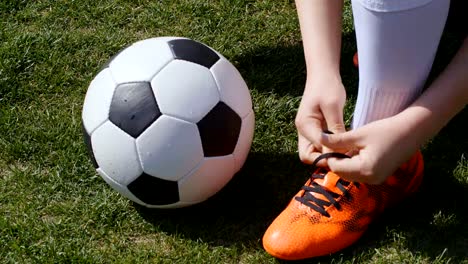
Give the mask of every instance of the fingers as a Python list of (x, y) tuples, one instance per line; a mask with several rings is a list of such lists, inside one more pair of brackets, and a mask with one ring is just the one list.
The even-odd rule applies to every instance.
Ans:
[(363, 163), (361, 158), (362, 157), (358, 155), (351, 158), (346, 158), (342, 159), (332, 158), (328, 159), (328, 165), (331, 170), (338, 175), (343, 178), (349, 181), (358, 182), (364, 182), (367, 180), (362, 175), (362, 171)]
[[(345, 126), (343, 120), (343, 104), (338, 100), (334, 100), (334, 101), (322, 104), (322, 113), (326, 123), (327, 130), (335, 134), (339, 134), (346, 131)], [(333, 149), (323, 145), (323, 153), (330, 152), (345, 152), (347, 149)]]
[(321, 135), (322, 131), (322, 127), (321, 122), (317, 118), (309, 117), (300, 117), (298, 116), (295, 121), (296, 121), (295, 124), (299, 134), (300, 135), (309, 142), (313, 142), (317, 143), (320, 142)]
[[(320, 142), (321, 134), (323, 130), (322, 125), (319, 119), (312, 117), (302, 117), (298, 116), (296, 119), (296, 125), (298, 132), (298, 146), (299, 156), (302, 162), (308, 164), (312, 164), (315, 160), (323, 151), (322, 146), (318, 143)], [(316, 165), (323, 167), (327, 166), (326, 160), (322, 160)]]
[(351, 158), (346, 158), (342, 159), (332, 158), (328, 159), (328, 167), (335, 173), (341, 177), (349, 181), (364, 183), (369, 184), (382, 184), (386, 178), (383, 174), (379, 173), (380, 170), (375, 168), (376, 162), (375, 160), (366, 159), (366, 155), (361, 153)]
[(327, 147), (336, 151), (338, 150), (342, 150), (351, 151), (355, 149), (360, 147), (359, 142), (359, 132), (356, 132), (356, 130), (352, 130), (350, 131), (338, 134), (328, 134), (322, 133), (319, 142), (323, 145)]
[[(298, 145), (299, 157), (302, 162), (306, 164), (312, 164), (318, 156), (322, 154), (320, 146), (315, 145), (309, 141), (303, 136), (299, 133), (298, 136)], [(323, 167), (328, 165), (327, 164), (326, 160), (323, 160), (316, 165), (321, 166)]]
[(322, 109), (322, 113), (326, 121), (327, 126), (328, 130), (334, 133), (335, 134), (342, 133), (346, 131), (343, 119), (343, 107), (342, 107), (337, 104), (333, 104), (327, 106)]
[(312, 162), (313, 157), (311, 157), (311, 155), (313, 152), (315, 148), (313, 144), (309, 141), (304, 138), (301, 134), (298, 134), (298, 147), (299, 157), (301, 161), (307, 164), (313, 163)]

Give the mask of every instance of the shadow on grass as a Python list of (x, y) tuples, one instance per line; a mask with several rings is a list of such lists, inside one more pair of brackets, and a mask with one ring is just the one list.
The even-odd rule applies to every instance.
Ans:
[[(384, 248), (388, 245), (399, 250), (405, 250), (434, 262), (442, 255), (456, 262), (468, 259), (468, 211), (465, 204), (468, 185), (453, 178), (453, 172), (462, 155), (467, 155), (468, 145), (464, 128), (468, 115), (465, 109), (423, 150), (426, 164), (426, 176), (420, 191), (398, 207), (388, 210), (381, 218), (371, 225), (368, 231), (356, 244), (332, 256), (314, 259), (313, 262), (349, 261), (364, 261), (372, 259), (375, 248)], [(263, 233), (274, 218), (283, 209), (307, 178), (308, 172), (307, 168), (299, 162), (296, 154), (252, 152), (243, 169), (222, 191), (206, 202), (192, 207), (175, 210), (152, 210), (136, 206), (141, 216), (161, 231), (176, 234), (196, 241), (200, 240), (216, 246), (224, 246), (261, 249), (261, 240)], [(301, 96), (305, 79), (305, 71), (302, 48), (299, 44), (295, 46), (280, 45), (273, 47), (262, 47), (240, 57), (230, 59), (238, 68), (250, 87), (260, 92), (297, 96)], [(342, 70), (343, 81), (348, 90), (348, 97), (356, 97), (357, 71), (352, 65), (352, 59), (355, 49), (354, 35), (345, 35), (343, 39)], [(434, 66), (433, 77), (443, 68), (455, 51), (452, 35), (445, 35), (441, 43), (441, 47)]]
[[(229, 59), (237, 68), (246, 81), (250, 89), (258, 91), (262, 93), (273, 93), (280, 96), (288, 95), (291, 96), (302, 96), (305, 83), (306, 71), (302, 43), (288, 44), (280, 43), (274, 46), (262, 46), (246, 52), (241, 56), (230, 58)], [(356, 47), (354, 33), (343, 34), (342, 52), (341, 57), (341, 76), (350, 97), (355, 97), (357, 90), (357, 69), (353, 66), (352, 57), (356, 51)]]
[(297, 155), (280, 154), (274, 155), (263, 153), (251, 153), (242, 170), (230, 181), (226, 187), (213, 197), (204, 203), (186, 208), (174, 210), (153, 210), (138, 206), (137, 207), (142, 217), (156, 226), (162, 231), (173, 233), (195, 240), (201, 240), (219, 246), (241, 246), (249, 244), (258, 244), (267, 226), (286, 204), (305, 180), (307, 176), (306, 169), (297, 159)]

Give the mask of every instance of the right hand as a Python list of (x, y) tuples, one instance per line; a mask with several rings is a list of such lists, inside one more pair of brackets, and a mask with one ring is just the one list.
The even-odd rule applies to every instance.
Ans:
[[(340, 77), (334, 76), (327, 77), (318, 73), (313, 77), (307, 78), (305, 89), (303, 94), (295, 121), (298, 133), (298, 150), (301, 161), (307, 164), (311, 164), (317, 157), (323, 153), (331, 151), (320, 144), (323, 131), (327, 130), (336, 133), (340, 133), (345, 132), (345, 128), (343, 120), (343, 110), (346, 99), (346, 93)], [(322, 166), (326, 166), (326, 160), (323, 160), (317, 165)]]
[(353, 151), (352, 157), (340, 159), (334, 158), (330, 158), (327, 162), (330, 169), (341, 177), (349, 181), (360, 182), (370, 184), (381, 184), (405, 162), (409, 160), (420, 148), (424, 141), (424, 133), (421, 133), (422, 128), (418, 125), (418, 119), (408, 115), (406, 111), (394, 116), (378, 120), (355, 129), (344, 133), (324, 136), (321, 141), (324, 146), (326, 145), (332, 149), (349, 149)]

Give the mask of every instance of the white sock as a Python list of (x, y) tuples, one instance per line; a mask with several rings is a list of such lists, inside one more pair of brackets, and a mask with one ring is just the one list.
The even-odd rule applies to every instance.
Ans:
[(411, 104), (421, 93), (432, 65), (447, 17), (450, 0), (435, 0), (425, 5), (415, 8), (401, 11), (383, 12), (373, 11), (365, 7), (357, 0), (352, 0), (352, 4), (359, 59), (359, 85), (358, 96), (354, 113), (352, 127), (357, 128), (373, 121), (392, 116), (398, 113)]

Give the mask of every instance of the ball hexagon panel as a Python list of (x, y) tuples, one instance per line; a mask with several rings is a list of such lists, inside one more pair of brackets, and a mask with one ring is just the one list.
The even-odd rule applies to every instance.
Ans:
[(174, 60), (160, 71), (151, 82), (151, 86), (153, 90), (160, 109), (162, 113), (188, 121), (195, 123), (199, 121), (205, 114), (219, 102), (219, 93), (214, 79), (210, 71), (206, 68), (197, 64), (186, 61)]
[(254, 134), (255, 122), (255, 117), (252, 109), (242, 120), (242, 126), (240, 131), (238, 143), (235, 148), (233, 153), (236, 165), (235, 172), (239, 171), (245, 162), (249, 153), (253, 138)]
[(167, 43), (166, 40), (158, 38), (153, 38), (140, 41), (135, 43), (118, 54), (109, 64), (109, 68), (111, 71), (113, 77), (117, 83), (121, 83), (139, 81), (150, 81), (154, 75), (158, 73), (167, 63), (174, 59), (172, 52)]
[(88, 134), (91, 134), (96, 128), (102, 124), (108, 119), (109, 109), (113, 95), (116, 84), (113, 80), (111, 75), (108, 69), (104, 69), (94, 78), (90, 85), (86, 94), (83, 106), (82, 115), (83, 124)]
[(215, 52), (205, 45), (190, 39), (175, 39), (168, 42), (169, 46), (173, 53), (175, 59), (186, 60), (203, 66), (209, 68), (221, 58)]
[(102, 177), (107, 184), (108, 184), (115, 190), (125, 197), (126, 197), (131, 200), (142, 205), (146, 205), (145, 204), (130, 192), (127, 187), (122, 185), (118, 183), (106, 174), (101, 168), (97, 169), (98, 174)]
[(166, 205), (175, 203), (179, 201), (179, 194), (178, 183), (175, 181), (170, 181), (164, 180), (144, 173), (132, 182), (127, 186), (130, 191), (134, 195), (140, 200), (149, 205)]
[[(205, 200), (219, 191), (230, 181), (234, 174), (234, 157), (231, 155), (221, 157), (205, 158), (199, 168), (194, 173), (187, 176), (179, 181), (179, 186), (180, 200), (183, 202), (197, 203)], [(203, 185), (199, 183), (203, 181)], [(193, 187), (197, 185), (197, 189)]]
[(166, 180), (177, 181), (186, 175), (198, 165), (203, 158), (203, 152), (199, 133), (196, 125), (192, 123), (163, 115), (155, 122), (143, 133), (136, 139), (137, 148), (141, 161), (144, 172), (150, 175)]
[(128, 83), (120, 84), (116, 87), (109, 111), (109, 120), (130, 135), (136, 138), (161, 115), (149, 82), (134, 82), (132, 83)]
[(250, 93), (248, 88), (244, 80), (236, 68), (226, 59), (222, 58), (210, 69), (213, 74), (215, 80), (220, 93), (220, 99), (232, 108), (242, 118), (246, 116), (252, 109), (252, 102)]
[(124, 186), (135, 180), (139, 176), (143, 173), (138, 156), (135, 144), (135, 140), (130, 136), (112, 123), (107, 121), (93, 132), (91, 136), (91, 141), (95, 158), (100, 169), (116, 182)]
[(239, 115), (223, 102), (219, 102), (204, 118), (197, 123), (198, 129), (199, 129), (202, 143), (204, 156), (207, 157), (222, 156), (232, 154), (237, 143), (241, 126), (242, 120)]

